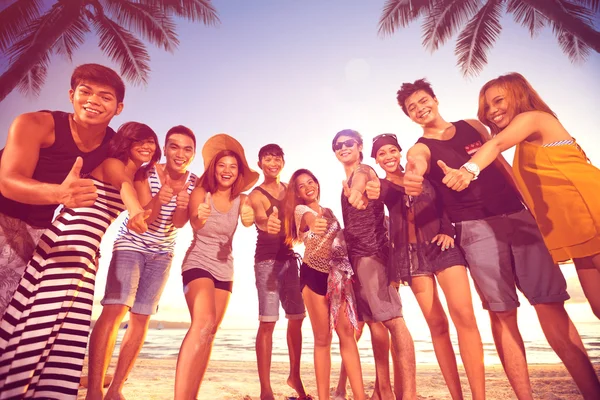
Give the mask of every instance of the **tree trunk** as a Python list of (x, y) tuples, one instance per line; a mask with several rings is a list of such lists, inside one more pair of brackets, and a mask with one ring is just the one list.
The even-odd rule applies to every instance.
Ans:
[(560, 3), (554, 0), (547, 0), (543, 2), (536, 0), (522, 0), (523, 2), (528, 4), (537, 10), (562, 28), (575, 36), (600, 54), (600, 33), (590, 26), (582, 23), (583, 22), (567, 12)]

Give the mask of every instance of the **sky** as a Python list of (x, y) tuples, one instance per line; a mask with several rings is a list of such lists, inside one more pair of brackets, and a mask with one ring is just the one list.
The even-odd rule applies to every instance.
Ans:
[[(456, 36), (432, 55), (422, 47), (420, 21), (387, 37), (378, 36), (377, 25), (384, 1), (340, 0), (331, 1), (235, 0), (217, 0), (213, 2), (222, 23), (210, 27), (178, 20), (180, 46), (172, 55), (149, 45), (152, 72), (147, 87), (127, 86), (124, 111), (110, 123), (114, 129), (126, 121), (138, 121), (150, 125), (163, 141), (166, 130), (175, 125), (186, 125), (196, 132), (199, 148), (191, 170), (199, 176), (202, 172), (201, 146), (209, 136), (224, 132), (238, 139), (244, 146), (249, 163), (256, 168), (258, 149), (268, 143), (279, 143), (286, 153), (286, 165), (282, 175), (284, 182), (298, 167), (311, 169), (321, 182), (322, 205), (331, 208), (341, 221), (340, 194), (344, 172), (331, 150), (331, 141), (336, 132), (348, 128), (358, 130), (364, 137), (366, 162), (375, 165), (369, 157), (371, 137), (384, 132), (396, 133), (403, 148), (408, 149), (420, 135), (421, 129), (403, 114), (395, 99), (396, 92), (402, 83), (426, 77), (431, 83), (438, 98), (442, 115), (449, 121), (476, 117), (478, 91), (486, 81), (511, 71), (521, 72), (556, 113), (565, 127), (577, 140), (595, 165), (600, 165), (600, 141), (597, 128), (600, 124), (600, 56), (593, 52), (586, 63), (574, 66), (561, 51), (550, 29), (544, 29), (537, 38), (531, 39), (526, 29), (513, 23), (510, 15), (502, 20), (503, 32), (488, 56), (488, 64), (479, 76), (468, 79), (462, 77), (453, 52)], [(68, 94), (70, 74), (76, 65), (93, 62), (119, 69), (97, 47), (97, 37), (90, 36), (70, 62), (53, 56), (46, 83), (39, 97), (26, 97), (16, 91), (0, 103), (0, 147), (4, 144), (11, 121), (21, 113), (45, 109), (70, 111)], [(245, 228), (239, 224), (234, 240), (235, 277), (232, 297), (222, 327), (256, 329), (258, 306), (253, 267), (255, 228)], [(192, 235), (189, 223), (180, 233), (170, 277), (156, 319), (179, 321), (189, 321), (181, 284), (181, 262)], [(582, 303), (581, 291), (572, 266), (564, 266), (563, 271), (574, 299), (568, 307), (575, 321), (595, 321), (587, 304)], [(108, 230), (101, 247), (102, 254), (96, 289), (96, 302), (102, 298), (111, 251), (121, 218)], [(401, 288), (408, 329), (427, 329), (409, 288)], [(490, 325), (478, 299), (473, 291), (475, 307), (480, 327)], [(520, 315), (521, 323), (528, 323), (535, 313), (523, 298)], [(513, 153), (510, 149), (504, 154), (510, 162)], [(94, 318), (99, 315), (100, 307), (95, 305)]]

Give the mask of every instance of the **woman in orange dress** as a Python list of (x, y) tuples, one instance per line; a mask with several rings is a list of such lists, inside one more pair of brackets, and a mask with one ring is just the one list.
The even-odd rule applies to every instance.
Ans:
[(556, 116), (524, 77), (517, 73), (511, 73), (487, 82), (480, 91), (479, 100), (478, 118), (491, 129), (493, 138), (484, 144), (471, 159), (459, 170), (447, 171), (445, 183), (456, 190), (464, 190), (482, 169), (488, 166), (503, 151), (516, 145), (513, 167), (516, 182), (527, 205), (535, 217), (548, 248), (557, 263), (573, 260), (584, 292), (595, 315), (600, 319), (600, 170), (591, 164), (585, 153), (558, 120)]

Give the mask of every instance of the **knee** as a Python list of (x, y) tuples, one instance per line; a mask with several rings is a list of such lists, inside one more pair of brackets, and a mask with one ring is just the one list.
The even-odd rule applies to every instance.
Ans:
[(449, 334), (449, 326), (448, 321), (445, 315), (441, 315), (436, 317), (432, 317), (427, 320), (427, 323), (430, 330), (432, 336), (444, 336)]
[(130, 321), (129, 325), (132, 329), (141, 330), (147, 330), (150, 320), (151, 315), (146, 315), (140, 314), (130, 313)]
[(213, 315), (204, 315), (203, 317), (192, 321), (190, 328), (190, 331), (193, 332), (193, 335), (201, 339), (205, 339), (214, 336), (216, 332), (217, 328), (216, 317)]
[(477, 328), (475, 316), (472, 308), (470, 309), (466, 309), (456, 310), (453, 312), (451, 312), (452, 321), (457, 328), (461, 328), (468, 329)]
[(259, 327), (258, 334), (263, 334), (272, 335), (276, 324), (276, 322), (266, 322), (262, 321), (259, 323)]
[(512, 310), (499, 312), (494, 312), (490, 311), (490, 318), (493, 325), (508, 325), (517, 323), (517, 309)]
[(316, 332), (314, 333), (314, 337), (315, 347), (327, 347), (331, 345), (332, 338), (331, 334), (328, 329), (327, 332), (318, 333)]

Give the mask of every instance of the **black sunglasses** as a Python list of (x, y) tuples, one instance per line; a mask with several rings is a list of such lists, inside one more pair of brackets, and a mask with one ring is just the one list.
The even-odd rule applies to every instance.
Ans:
[(372, 142), (374, 143), (378, 140), (382, 138), (388, 137), (392, 138), (396, 141), (397, 141), (397, 137), (395, 134), (385, 133), (383, 134), (378, 135), (374, 137), (373, 136)]
[(347, 148), (351, 148), (355, 143), (356, 145), (357, 141), (353, 139), (349, 139), (342, 142), (337, 142), (332, 146), (334, 151), (336, 151), (341, 150), (345, 145)]

